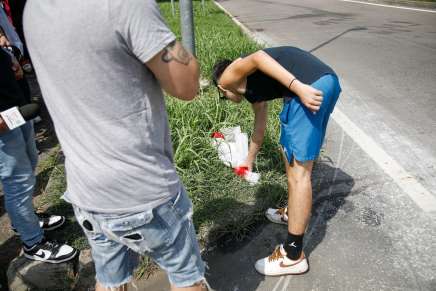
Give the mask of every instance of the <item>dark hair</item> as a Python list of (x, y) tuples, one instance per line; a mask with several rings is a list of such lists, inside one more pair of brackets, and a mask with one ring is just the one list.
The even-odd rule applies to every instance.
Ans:
[(218, 80), (221, 76), (224, 71), (232, 62), (232, 61), (228, 59), (217, 61), (213, 67), (212, 72), (212, 79), (215, 86), (218, 86)]

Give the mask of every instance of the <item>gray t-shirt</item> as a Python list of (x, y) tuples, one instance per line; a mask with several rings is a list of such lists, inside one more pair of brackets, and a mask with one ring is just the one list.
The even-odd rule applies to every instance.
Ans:
[(168, 120), (163, 94), (158, 82), (152, 73), (144, 64), (176, 38), (167, 27), (160, 14), (157, 4), (152, 0), (54, 0), (50, 1), (28, 0), (24, 16), (25, 36), (47, 108), (53, 120), (58, 138), (65, 155), (67, 190), (63, 198), (79, 207), (89, 211), (119, 213), (148, 210), (166, 202), (179, 192), (181, 184), (174, 165)]

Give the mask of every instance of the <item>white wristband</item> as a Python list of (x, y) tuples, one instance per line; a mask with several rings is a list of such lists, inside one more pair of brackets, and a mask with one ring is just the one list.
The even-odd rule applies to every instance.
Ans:
[(9, 109), (0, 113), (1, 116), (10, 130), (12, 130), (25, 124), (26, 122), (21, 114), (18, 109), (18, 107), (13, 107)]

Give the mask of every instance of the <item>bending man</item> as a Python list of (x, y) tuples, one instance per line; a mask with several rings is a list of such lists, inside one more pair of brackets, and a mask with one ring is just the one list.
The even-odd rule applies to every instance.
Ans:
[(284, 98), (283, 109), (280, 114), (281, 130), (280, 142), (283, 150), (284, 161), (288, 180), (288, 207), (283, 209), (268, 209), (266, 215), (271, 221), (279, 223), (288, 223), (288, 233), (286, 242), (275, 249), (271, 256), (257, 261), (255, 265), (257, 271), (266, 275), (300, 274), (308, 271), (309, 266), (303, 251), (303, 237), (311, 215), (312, 199), (311, 174), (314, 161), (319, 155), (329, 118), (341, 91), (337, 76), (331, 68), (309, 53), (294, 47), (277, 47), (261, 50), (242, 58), (233, 61), (227, 60), (218, 62), (214, 68), (213, 79), (220, 92), (229, 100), (238, 103), (245, 99), (251, 103), (255, 115), (254, 128), (250, 143), (248, 156), (243, 165), (251, 169), (262, 144), (267, 121), (267, 101), (278, 98)]

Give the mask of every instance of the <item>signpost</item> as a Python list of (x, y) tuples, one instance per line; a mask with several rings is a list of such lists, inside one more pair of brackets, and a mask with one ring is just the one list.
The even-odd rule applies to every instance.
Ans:
[(181, 24), (182, 43), (185, 48), (195, 56), (195, 37), (194, 33), (193, 12), (193, 5), (192, 0), (179, 0), (180, 10)]

